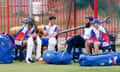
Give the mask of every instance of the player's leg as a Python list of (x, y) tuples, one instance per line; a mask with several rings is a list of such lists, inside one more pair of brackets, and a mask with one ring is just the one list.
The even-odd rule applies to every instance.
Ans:
[(27, 49), (26, 58), (26, 62), (29, 63), (30, 63), (29, 60), (30, 59), (32, 58), (32, 51), (34, 47), (34, 45), (33, 38), (31, 36), (29, 39), (28, 37), (27, 44)]
[(55, 46), (57, 43), (57, 42), (56, 38), (52, 37), (53, 38), (49, 38), (48, 45), (48, 50), (56, 51), (55, 50)]
[(70, 54), (71, 54), (72, 48), (72, 38), (69, 38), (66, 42), (67, 46), (66, 51)]
[(98, 54), (99, 52), (99, 50), (101, 42), (94, 42), (94, 54)]
[(90, 54), (90, 47), (92, 44), (93, 43), (89, 40), (86, 40), (85, 43), (86, 54)]
[(36, 54), (36, 58), (38, 61), (40, 57), (41, 59), (41, 47), (42, 43), (40, 37), (37, 36), (37, 40), (36, 38), (37, 43)]
[(83, 48), (85, 47), (85, 41), (80, 35), (76, 35), (70, 38), (66, 41), (67, 47), (66, 51), (69, 53), (71, 53), (72, 49), (72, 47), (80, 48), (78, 47)]

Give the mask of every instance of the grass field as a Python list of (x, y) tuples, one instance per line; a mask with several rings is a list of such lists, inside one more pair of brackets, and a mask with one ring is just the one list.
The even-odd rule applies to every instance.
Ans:
[(12, 64), (6, 64), (8, 65), (4, 64), (1, 64), (0, 67), (0, 72), (120, 72), (120, 66), (112, 66), (104, 67), (106, 66), (94, 67), (80, 67), (79, 64), (75, 63), (73, 63), (69, 65), (49, 65), (42, 62), (43, 63), (39, 63), (27, 64), (24, 62), (22, 62), (22, 63), (17, 61)]
[[(28, 64), (23, 61), (23, 62), (16, 61), (12, 64), (0, 64), (0, 72), (120, 72), (120, 66), (106, 66), (92, 67), (82, 67), (78, 64), (80, 63), (73, 63), (69, 65), (54, 65), (46, 64), (43, 62), (38, 63), (38, 62), (30, 64)], [(120, 52), (120, 46), (117, 46), (117, 51)]]

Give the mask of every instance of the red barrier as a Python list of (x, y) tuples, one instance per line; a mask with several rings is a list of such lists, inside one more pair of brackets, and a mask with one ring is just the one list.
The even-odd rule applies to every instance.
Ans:
[(94, 18), (98, 18), (98, 0), (94, 0)]
[[(84, 23), (85, 19), (85, 16), (89, 16), (88, 15), (97, 17), (102, 20), (105, 18), (105, 14), (103, 12), (102, 14), (97, 16), (97, 14), (93, 14), (93, 10), (92, 10), (91, 6), (88, 6), (88, 8), (80, 10), (78, 8), (74, 7), (73, 3), (70, 3), (74, 0), (32, 0), (34, 2), (39, 2), (43, 3), (38, 7), (41, 7), (44, 14), (38, 14), (37, 17), (38, 15), (40, 19), (39, 20), (39, 24), (47, 24), (48, 22), (48, 17), (51, 15), (55, 15), (57, 18), (57, 24), (59, 25), (60, 29), (60, 31), (74, 27), (76, 27), (84, 24), (85, 22)], [(29, 15), (29, 2), (30, 0), (0, 0), (0, 32), (5, 32), (9, 33), (11, 27), (15, 26), (22, 25), (22, 19), (26, 17), (29, 17), (30, 13)], [(113, 14), (112, 18), (111, 16), (111, 21), (109, 25), (102, 24), (104, 25), (102, 26), (105, 26), (109, 31), (110, 32), (112, 33), (117, 32), (115, 33), (119, 32), (120, 32), (120, 30), (118, 26), (119, 24), (119, 22), (116, 16), (116, 14)], [(76, 31), (69, 32), (66, 34), (60, 35), (65, 37), (72, 36), (75, 34), (81, 34), (82, 30), (80, 30)], [(116, 2), (120, 2), (119, 0), (115, 0)], [(111, 3), (107, 3), (109, 4), (109, 6), (111, 6)], [(111, 8), (109, 7), (109, 9), (107, 10), (111, 10)], [(107, 1), (110, 2), (110, 0)], [(108, 13), (109, 16), (110, 13)], [(64, 2), (67, 1), (69, 2)], [(34, 16), (33, 13), (32, 15)], [(109, 11), (107, 11), (109, 12), (111, 11)]]

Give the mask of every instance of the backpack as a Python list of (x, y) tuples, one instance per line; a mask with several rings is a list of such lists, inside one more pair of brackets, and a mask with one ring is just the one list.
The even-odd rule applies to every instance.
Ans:
[(14, 53), (14, 51), (15, 45), (13, 36), (8, 34), (2, 33), (0, 33), (0, 63), (5, 64), (13, 63)]

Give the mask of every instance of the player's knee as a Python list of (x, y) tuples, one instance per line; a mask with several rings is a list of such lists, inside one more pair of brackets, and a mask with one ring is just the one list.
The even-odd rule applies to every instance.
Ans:
[(56, 45), (57, 41), (55, 38), (50, 38), (49, 40), (49, 44), (52, 45)]
[(41, 39), (40, 39), (38, 36), (36, 40), (38, 45), (41, 45), (42, 43)]
[(95, 45), (100, 45), (100, 42), (94, 42)]
[(87, 45), (91, 45), (91, 41), (90, 40), (86, 40), (86, 43)]
[(100, 42), (94, 42), (95, 47), (96, 46), (99, 46), (100, 44)]
[(27, 41), (27, 45), (34, 45), (33, 40), (32, 36), (31, 38), (30, 36)]

